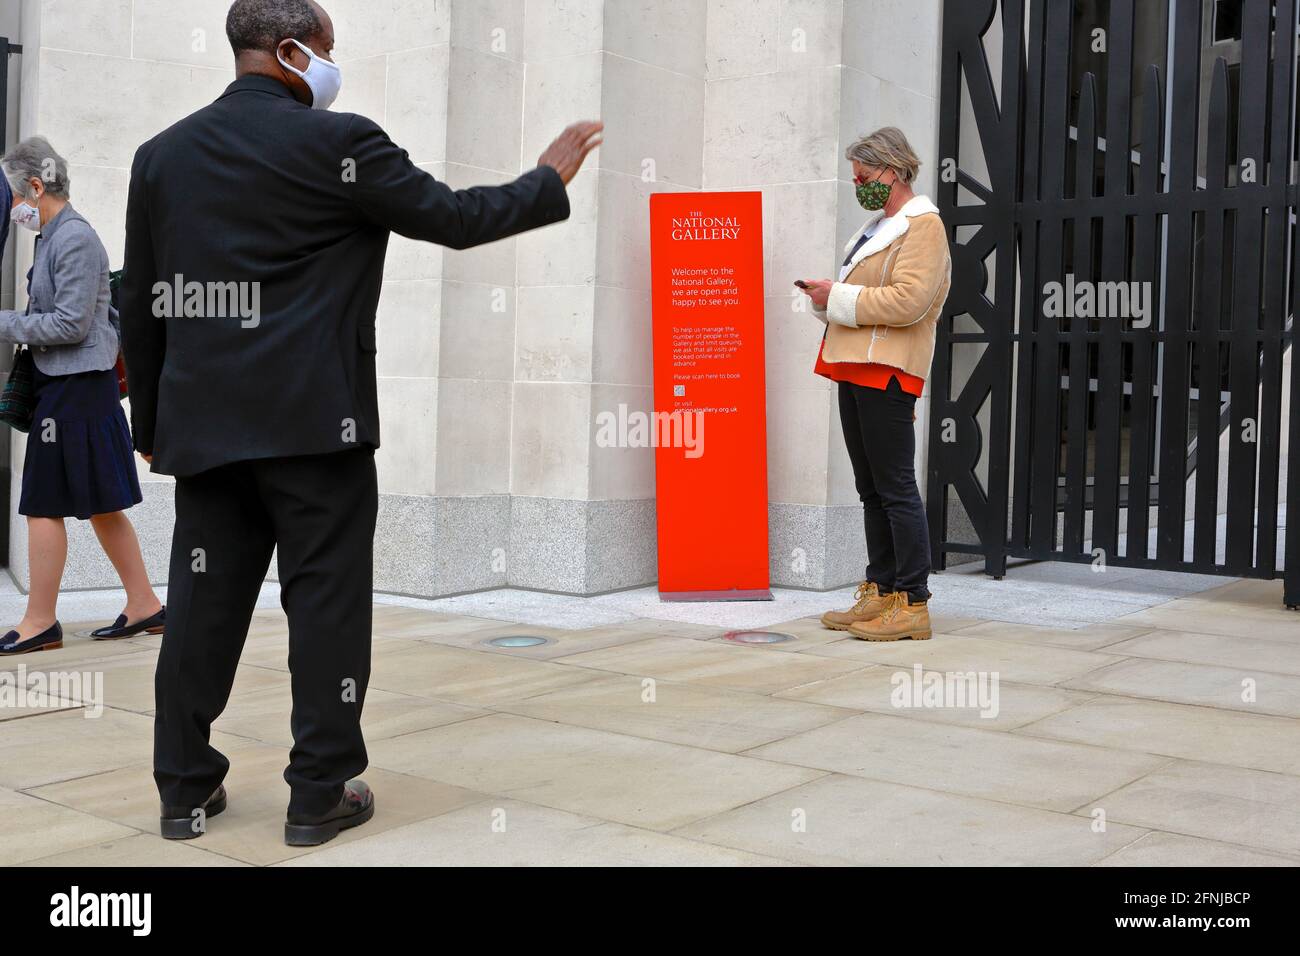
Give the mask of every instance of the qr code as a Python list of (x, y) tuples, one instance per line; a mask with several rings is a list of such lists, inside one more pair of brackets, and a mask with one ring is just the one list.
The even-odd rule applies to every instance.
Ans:
[(676, 384), (678, 385), (674, 385), (674, 397), (681, 397), (685, 395), (685, 386), (681, 384)]

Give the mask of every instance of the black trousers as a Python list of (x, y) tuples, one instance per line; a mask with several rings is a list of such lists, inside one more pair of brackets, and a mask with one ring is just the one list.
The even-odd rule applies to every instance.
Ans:
[(329, 810), (342, 798), (343, 784), (368, 766), (360, 721), (370, 671), (373, 547), (377, 508), (377, 483), (373, 449), (368, 447), (339, 453), (238, 462), (177, 480), (166, 624), (155, 680), (156, 701), (154, 775), (164, 805), (199, 806), (224, 779), (230, 762), (210, 744), (210, 726), (226, 707), (256, 600), (274, 549), (278, 546), (281, 601), (288, 616), (293, 745), (285, 775), (291, 790), (289, 813), (315, 815)]
[(928, 524), (915, 476), (914, 458), (916, 449), (913, 416), (917, 398), (901, 389), (896, 377), (891, 377), (887, 389), (882, 390), (845, 382), (837, 383), (841, 422), (857, 490), (863, 505), (868, 562), (865, 579), (876, 584), (881, 593), (906, 592), (911, 603), (929, 600), (927, 583), (930, 567)]

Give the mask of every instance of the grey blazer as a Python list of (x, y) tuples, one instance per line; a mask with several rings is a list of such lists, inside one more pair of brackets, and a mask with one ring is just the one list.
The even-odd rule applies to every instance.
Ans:
[(101, 240), (88, 222), (69, 204), (43, 228), (38, 241), (30, 285), (28, 313), (0, 309), (0, 341), (28, 344), (38, 369), (52, 376), (113, 369), (119, 352), (120, 336), (115, 314), (110, 314), (109, 259)]

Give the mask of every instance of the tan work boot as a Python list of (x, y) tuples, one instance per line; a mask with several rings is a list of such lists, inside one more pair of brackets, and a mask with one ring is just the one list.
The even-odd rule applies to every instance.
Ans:
[(906, 637), (916, 640), (928, 640), (931, 636), (931, 625), (927, 602), (909, 603), (905, 592), (895, 592), (885, 596), (886, 605), (878, 616), (871, 620), (852, 624), (847, 629), (852, 636), (858, 639), (872, 641), (896, 641)]
[(828, 611), (821, 618), (822, 625), (827, 628), (837, 630), (848, 630), (851, 624), (872, 620), (880, 615), (886, 605), (886, 596), (880, 594), (875, 582), (863, 582), (857, 589), (854, 596), (856, 604), (847, 611)]

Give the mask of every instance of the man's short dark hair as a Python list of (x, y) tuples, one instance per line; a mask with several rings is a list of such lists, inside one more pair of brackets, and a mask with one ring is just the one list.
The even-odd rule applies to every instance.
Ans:
[(236, 55), (251, 50), (273, 53), (279, 42), (286, 38), (293, 38), (305, 43), (320, 32), (322, 25), (317, 14), (308, 0), (235, 0), (228, 14), (226, 24), (227, 37)]

